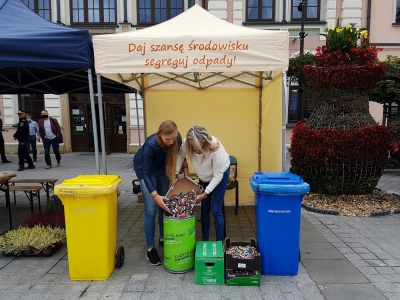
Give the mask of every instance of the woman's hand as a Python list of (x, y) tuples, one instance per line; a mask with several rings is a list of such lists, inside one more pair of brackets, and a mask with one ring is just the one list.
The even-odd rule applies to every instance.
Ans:
[(199, 195), (195, 198), (196, 203), (201, 203), (206, 197), (207, 199), (207, 195), (205, 192)]
[(176, 180), (172, 180), (173, 181), (170, 181), (169, 187), (172, 191), (174, 188), (174, 187)]
[(169, 200), (165, 197), (160, 195), (157, 195), (154, 197), (153, 198), (156, 202), (158, 206), (159, 206), (163, 209), (167, 211), (168, 211), (168, 207), (165, 205), (164, 200)]

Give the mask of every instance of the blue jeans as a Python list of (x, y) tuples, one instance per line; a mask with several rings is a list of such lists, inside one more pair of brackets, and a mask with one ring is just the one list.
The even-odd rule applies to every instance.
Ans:
[(58, 163), (61, 159), (61, 156), (59, 150), (59, 141), (57, 137), (53, 138), (55, 139), (49, 139), (43, 138), (43, 143), (45, 154), (45, 161), (48, 166), (51, 166), (52, 164), (50, 156), (50, 147), (51, 145), (57, 161)]
[(36, 135), (30, 135), (29, 138), (29, 142), (28, 140), (27, 145), (28, 153), (30, 153), (30, 146), (32, 146), (32, 155), (34, 160), (38, 159), (37, 158), (37, 154), (36, 139), (37, 139)]
[[(154, 240), (155, 236), (155, 218), (158, 210), (158, 221), (160, 234), (160, 238), (163, 238), (163, 216), (164, 210), (158, 206), (155, 200), (153, 199), (146, 186), (143, 179), (139, 180), (145, 208), (144, 224), (147, 246), (149, 249), (155, 246)], [(153, 183), (154, 184), (159, 195), (165, 196), (169, 189), (169, 185), (170, 181), (165, 173), (165, 169), (155, 172), (151, 175)]]
[[(229, 176), (230, 170), (229, 166), (228, 169), (224, 172), (223, 177), (221, 181), (215, 188), (201, 203), (201, 215), (202, 237), (203, 241), (209, 241), (210, 221), (210, 211), (212, 212), (214, 219), (216, 235), (216, 241), (224, 241), (224, 220), (222, 212), (222, 208), (224, 204), (224, 199), (227, 187)], [(202, 186), (207, 188), (208, 182), (204, 182), (200, 180), (199, 183)]]

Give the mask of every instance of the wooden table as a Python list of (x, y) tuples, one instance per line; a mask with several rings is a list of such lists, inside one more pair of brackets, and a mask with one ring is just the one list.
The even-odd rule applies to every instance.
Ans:
[[(47, 179), (39, 178), (35, 178), (25, 179), (19, 178), (15, 178), (10, 180), (9, 181), (10, 184), (14, 185), (17, 183), (34, 183), (41, 184), (44, 190), (46, 191), (47, 203), (50, 201), (51, 200), (49, 199), (54, 197), (54, 186), (58, 179), (53, 179), (45, 178)], [(53, 194), (50, 198), (50, 191), (53, 191)], [(14, 192), (14, 203), (15, 201), (15, 190)]]
[(14, 177), (16, 177), (16, 175), (14, 172), (10, 171), (5, 171), (7, 172), (0, 172), (0, 187), (5, 187), (5, 189), (3, 191), (5, 192), (6, 204), (7, 208), (8, 206), (9, 216), (9, 220), (10, 230), (12, 230), (12, 224), (11, 207), (10, 203), (9, 184), (9, 180)]

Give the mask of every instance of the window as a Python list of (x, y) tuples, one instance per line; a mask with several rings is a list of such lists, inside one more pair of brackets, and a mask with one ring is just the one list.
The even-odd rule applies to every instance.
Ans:
[(400, 23), (400, 0), (397, 0), (396, 11), (396, 23)]
[[(303, 98), (301, 110), (301, 119), (304, 123), (310, 117), (313, 111), (315, 104), (315, 92), (311, 90), (303, 90)], [(288, 119), (288, 123), (296, 123), (298, 120), (298, 107), (299, 103), (298, 98), (298, 86), (294, 86), (290, 87), (289, 94), (289, 100)]]
[(138, 24), (146, 24), (151, 25), (163, 22), (172, 18), (178, 15), (183, 12), (183, 0), (137, 0), (138, 8)]
[(41, 110), (44, 109), (44, 95), (42, 94), (21, 94), (19, 95), (18, 104), (19, 110), (23, 111), (26, 113), (30, 113), (33, 119), (37, 121), (37, 120), (41, 119)]
[(115, 0), (70, 0), (71, 6), (71, 24), (116, 24), (116, 5)]
[(33, 11), (42, 17), (50, 21), (51, 21), (51, 12), (50, 1), (52, 0), (23, 0), (23, 3), (27, 6)]
[(248, 22), (274, 21), (274, 18), (275, 0), (247, 0), (246, 9), (247, 10), (246, 14), (247, 18), (246, 18)]
[[(304, 19), (310, 21), (319, 21), (320, 19), (320, 0), (308, 0), (306, 1), (307, 5), (306, 6)], [(292, 21), (297, 21), (301, 20), (302, 16), (302, 12), (298, 11), (298, 7), (302, 0), (292, 0)]]

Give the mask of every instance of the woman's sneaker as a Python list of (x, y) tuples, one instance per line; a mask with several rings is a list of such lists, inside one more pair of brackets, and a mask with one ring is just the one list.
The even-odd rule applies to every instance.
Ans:
[(161, 248), (165, 247), (164, 246), (164, 241), (160, 239), (159, 240), (159, 245), (157, 245)]
[(151, 265), (156, 265), (154, 266), (161, 265), (161, 261), (156, 249), (157, 248), (153, 248), (149, 251), (147, 251), (147, 258), (149, 261)]

